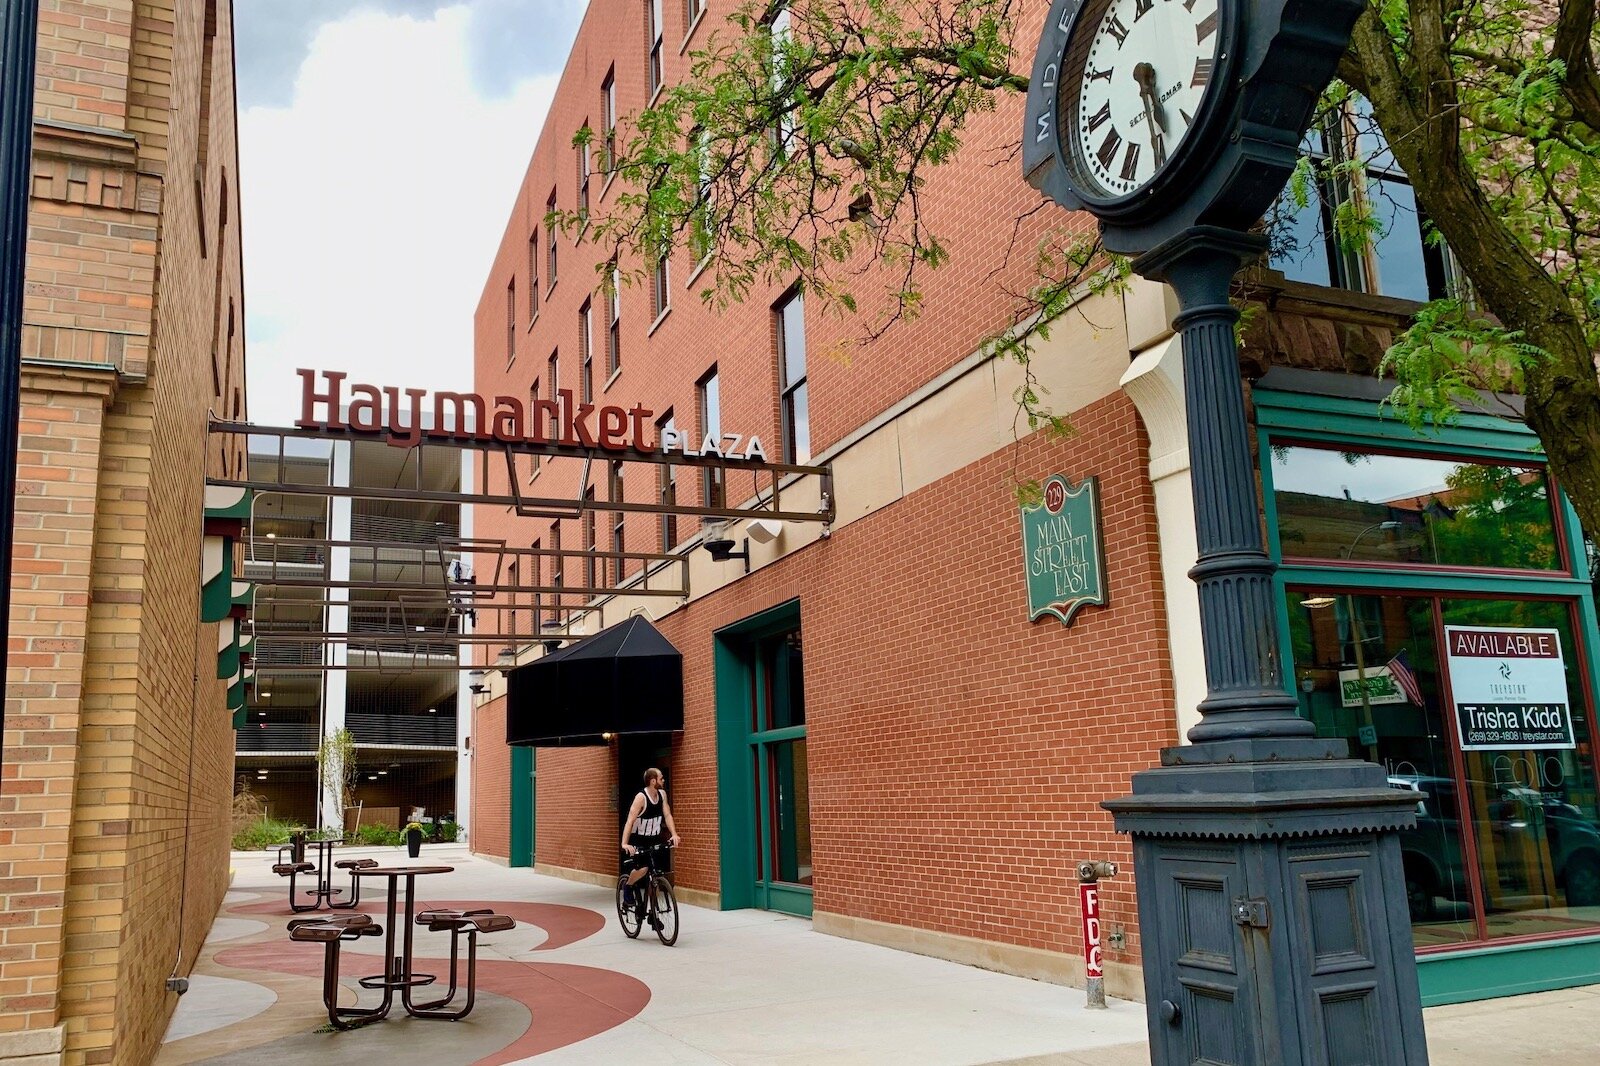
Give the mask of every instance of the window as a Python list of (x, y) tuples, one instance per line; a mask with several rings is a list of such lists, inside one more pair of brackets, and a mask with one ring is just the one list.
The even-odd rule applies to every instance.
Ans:
[(652, 319), (659, 319), (670, 307), (669, 259), (664, 255), (655, 262), (652, 272)]
[[(670, 462), (657, 465), (659, 502), (664, 505), (673, 505), (677, 504), (676, 466)], [(660, 519), (660, 550), (664, 553), (672, 551), (678, 543), (678, 516), (674, 514), (661, 514)], [(677, 429), (674, 412), (670, 409), (656, 421), (657, 441), (661, 443), (669, 432), (675, 436)]]
[(607, 175), (615, 170), (616, 148), (616, 97), (614, 67), (607, 72), (601, 88), (603, 123), (602, 159), (602, 169)]
[(532, 600), (532, 636), (536, 637), (544, 615), (544, 594), (536, 588), (542, 585), (543, 571), (543, 558), (541, 554), (541, 540), (535, 539), (531, 546), (533, 554), (530, 558), (530, 584), (536, 586)]
[(514, 361), (516, 353), (516, 324), (515, 307), (516, 285), (513, 278), (508, 284), (507, 293), (507, 325), (506, 338), (507, 348), (506, 352), (508, 366)]
[(806, 465), (811, 457), (803, 303), (801, 293), (795, 292), (776, 307), (779, 347), (778, 352), (783, 442), (783, 462)]
[[(1428, 228), (1407, 178), (1393, 157), (1364, 100), (1356, 99), (1311, 128), (1304, 146), (1319, 173), (1302, 209), (1287, 188), (1268, 215), (1269, 264), (1294, 281), (1419, 301), (1444, 297), (1456, 288), (1451, 258), (1443, 245), (1427, 241)], [(1339, 240), (1334, 219), (1353, 214), (1358, 217), (1369, 214), (1373, 221), (1372, 236), (1355, 247)], [(1364, 160), (1364, 172), (1355, 176), (1336, 168), (1359, 159)]]
[[(576, 145), (577, 182), (577, 201), (580, 226), (586, 223), (590, 207), (589, 188), (591, 169), (591, 146), (585, 142)], [(588, 124), (586, 119), (583, 124), (586, 128)]]
[(685, 29), (686, 35), (693, 29), (696, 20), (704, 9), (704, 0), (685, 0)]
[[(720, 387), (717, 369), (714, 367), (696, 383), (699, 428), (702, 444), (707, 438), (721, 442)], [(707, 507), (725, 507), (725, 470), (708, 466), (701, 469), (702, 500)]]
[(559, 401), (560, 382), (559, 377), (559, 348), (552, 351), (547, 363), (546, 379), (548, 383), (550, 399)]
[(579, 312), (580, 397), (580, 402), (589, 403), (593, 401), (593, 386), (592, 317), (591, 300), (585, 300)]
[[(788, 76), (785, 54), (789, 44), (791, 32), (791, 14), (786, 4), (774, 15), (770, 24), (770, 36), (772, 51), (772, 69), (771, 74), (774, 90), (781, 90)], [(787, 154), (789, 144), (797, 130), (793, 112), (786, 107), (781, 113), (777, 126), (771, 133), (776, 152), (780, 155)]]
[[(625, 501), (623, 463), (620, 459), (610, 462), (608, 482), (608, 498), (613, 504)], [(611, 551), (618, 553), (625, 551), (625, 520), (626, 512), (620, 510), (612, 511), (612, 528)], [(615, 583), (620, 584), (624, 576), (626, 561), (619, 555), (614, 559), (613, 570)]]
[[(557, 267), (558, 263), (557, 244), (555, 237), (554, 229), (547, 235), (546, 248), (546, 256), (547, 292), (553, 289), (557, 281)], [(556, 191), (552, 190), (547, 201), (547, 218), (557, 210), (557, 198)]]
[[(509, 624), (508, 633), (513, 635), (518, 634), (520, 623), (520, 613), (519, 609), (521, 598), (519, 572), (519, 562), (514, 560), (507, 565), (507, 583), (511, 586), (512, 590), (509, 596), (509, 609), (507, 613)], [(516, 649), (515, 640), (504, 646), (505, 650), (515, 655)]]
[(663, 83), (663, 55), (662, 51), (663, 31), (662, 6), (661, 0), (647, 0), (648, 37), (650, 41), (649, 62), (649, 93), (653, 97)]
[(697, 200), (690, 238), (697, 264), (704, 263), (712, 253), (714, 242), (712, 227), (712, 158), (710, 134), (701, 127), (697, 127), (690, 133), (690, 141), (695, 153), (697, 172)]
[(610, 283), (608, 297), (607, 372), (608, 377), (620, 371), (620, 291), (621, 285), (619, 269), (614, 261), (610, 268)]
[[(537, 405), (540, 398), (540, 380), (536, 378), (532, 383), (529, 390), (528, 421), (527, 426), (531, 436), (535, 426), (535, 420), (539, 417)], [(541, 468), (542, 456), (536, 452), (531, 455), (531, 470), (536, 473)]]
[(1354, 563), (1372, 562), (1426, 567), (1457, 566), (1547, 571), (1562, 568), (1548, 483), (1542, 466), (1353, 450), (1279, 441), (1270, 450), (1278, 540), (1284, 557)]
[(596, 520), (594, 507), (595, 501), (595, 489), (591, 486), (584, 490), (581, 523), (582, 546), (585, 553), (584, 560), (584, 583), (587, 589), (592, 590), (599, 586), (595, 553), (597, 546)]
[(554, 607), (550, 615), (550, 621), (556, 625), (560, 625), (562, 621), (562, 591), (564, 587), (564, 556), (562, 552), (561, 521), (552, 522), (550, 533), (552, 576), (551, 585), (554, 590), (552, 600)]
[(536, 229), (530, 236), (528, 244), (528, 264), (529, 274), (528, 297), (528, 322), (530, 326), (537, 320), (539, 309), (539, 293), (540, 289), (539, 276), (540, 267), (538, 230)]

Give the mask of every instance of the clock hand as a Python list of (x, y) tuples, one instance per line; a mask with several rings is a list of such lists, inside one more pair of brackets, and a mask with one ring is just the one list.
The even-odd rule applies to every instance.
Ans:
[(1135, 66), (1133, 73), (1140, 86), (1140, 96), (1149, 133), (1154, 159), (1154, 167), (1159, 168), (1165, 164), (1166, 156), (1163, 131), (1166, 127), (1164, 116), (1155, 97), (1155, 73), (1152, 66), (1146, 62), (1141, 62)]
[(1140, 95), (1145, 107), (1147, 116), (1164, 132), (1168, 129), (1164, 112), (1158, 100), (1156, 74), (1152, 65), (1147, 62), (1139, 62), (1133, 69), (1132, 73), (1140, 88)]

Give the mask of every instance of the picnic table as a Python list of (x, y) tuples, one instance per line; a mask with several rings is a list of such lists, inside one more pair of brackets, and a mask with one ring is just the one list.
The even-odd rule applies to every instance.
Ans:
[[(344, 889), (332, 887), (333, 862), (332, 853), (334, 847), (346, 843), (343, 837), (301, 841), (276, 847), (279, 862), (274, 865), (274, 872), (289, 877), (289, 899), (291, 910), (299, 914), (324, 907), (350, 909), (358, 903), (358, 897), (353, 879), (351, 897), (342, 902), (335, 902), (334, 897), (343, 894)], [(304, 889), (302, 894), (314, 897), (310, 904), (296, 903), (296, 877), (303, 873), (315, 873), (317, 882), (316, 887)], [(309, 848), (316, 848), (316, 860), (306, 857)], [(291, 852), (289, 863), (283, 862), (285, 849)]]
[[(447, 866), (377, 866), (353, 871), (357, 878), (380, 877), (388, 881), (387, 919), (385, 930), (385, 973), (361, 978), (358, 983), (364, 988), (383, 989), (384, 998), (377, 1017), (386, 1015), (391, 1006), (395, 990), (400, 991), (402, 1003), (408, 1013), (418, 1014), (410, 996), (412, 987), (430, 984), (436, 979), (436, 975), (413, 972), (413, 942), (415, 895), (414, 890), (416, 877), (453, 872), (454, 868)], [(404, 932), (402, 950), (396, 955), (395, 947), (398, 883), (401, 878), (405, 880), (404, 901)]]

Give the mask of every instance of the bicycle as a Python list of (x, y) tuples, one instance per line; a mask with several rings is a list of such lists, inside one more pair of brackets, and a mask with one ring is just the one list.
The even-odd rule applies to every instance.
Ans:
[(616, 907), (619, 920), (626, 935), (631, 939), (638, 938), (647, 917), (663, 945), (668, 946), (675, 944), (678, 934), (678, 911), (671, 883), (656, 863), (656, 853), (667, 850), (671, 845), (656, 845), (638, 849), (645, 858), (648, 874), (632, 886), (635, 893), (643, 893), (644, 908), (640, 908), (637, 896), (631, 907), (624, 902), (628, 873), (619, 875), (616, 891)]

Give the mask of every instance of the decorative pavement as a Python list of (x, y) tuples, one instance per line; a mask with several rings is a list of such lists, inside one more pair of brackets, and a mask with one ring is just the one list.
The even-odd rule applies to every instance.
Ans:
[[(518, 928), (479, 939), (477, 1008), (462, 1022), (411, 1019), (396, 1005), (390, 1019), (345, 1032), (330, 1030), (321, 999), (322, 946), (288, 941), (287, 881), (271, 874), (269, 855), (234, 853), (234, 880), (172, 1021), (155, 1066), (206, 1063), (240, 1066), (370, 1062), (385, 1066), (491, 1066), (532, 1061), (540, 1066), (644, 1060), (656, 1064), (912, 1063), (922, 1066), (1004, 1063), (1017, 1066), (1148, 1066), (1144, 1009), (1116, 1000), (1109, 1011), (1085, 1011), (1081, 990), (1022, 979), (813, 932), (807, 920), (750, 910), (722, 912), (682, 905), (678, 944), (665, 948), (646, 929), (636, 941), (621, 933), (607, 889), (510, 869), (471, 856), (463, 846), (428, 846), (420, 863), (455, 866), (455, 873), (417, 879), (418, 907), (489, 907), (517, 918)], [(1433, 1066), (1532, 1061), (1548, 1066), (1600, 1063), (1600, 985), (1587, 988), (1429, 1010), (1427, 1018)], [(378, 993), (357, 989), (355, 977), (382, 971), (383, 937), (346, 942), (341, 953), (342, 1003), (372, 1005)], [(417, 970), (448, 973), (449, 934), (416, 929)], [(367, 882), (358, 911), (385, 922), (384, 886)], [(394, 849), (341, 849), (341, 857), (373, 857), (387, 865), (408, 862)]]

